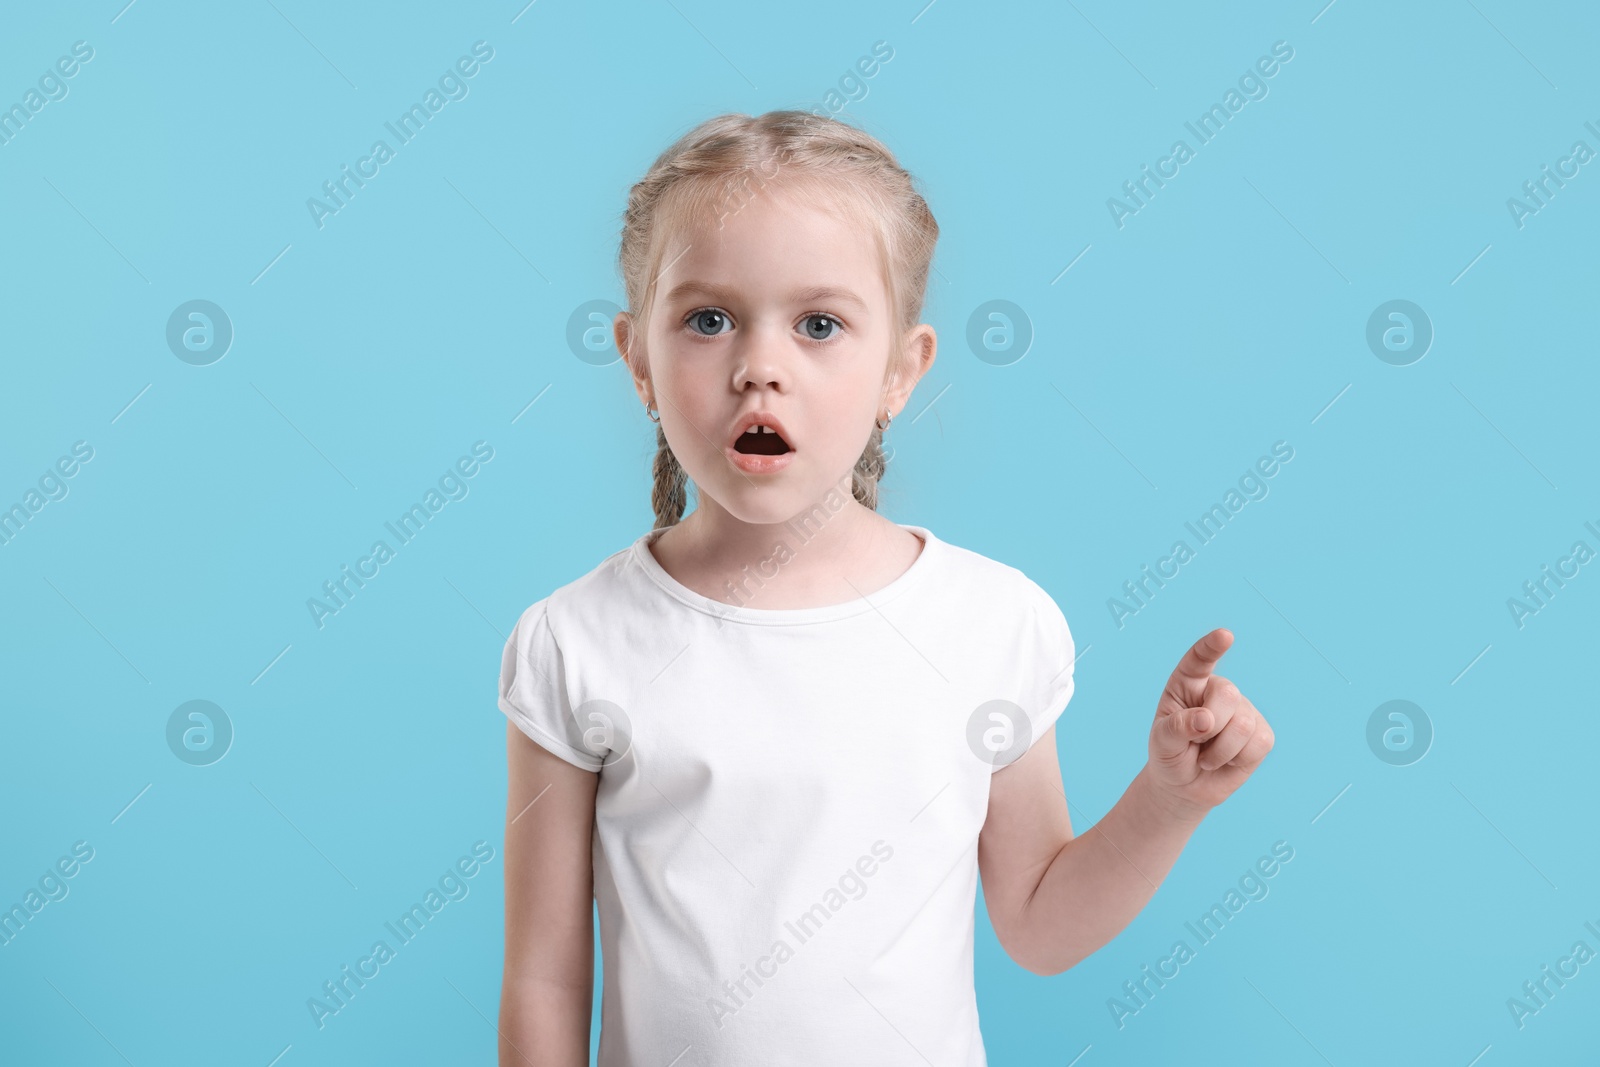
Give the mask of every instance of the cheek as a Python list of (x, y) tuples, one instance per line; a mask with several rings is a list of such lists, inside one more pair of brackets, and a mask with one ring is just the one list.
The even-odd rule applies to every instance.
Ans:
[(873, 428), (872, 421), (882, 411), (878, 406), (881, 399), (880, 380), (875, 377), (860, 377), (829, 391), (828, 399), (818, 403), (812, 417), (813, 433), (827, 441), (826, 447), (841, 463), (854, 463), (866, 446)]
[(885, 397), (885, 384), (882, 364), (863, 359), (861, 369), (851, 374), (848, 383), (841, 383), (835, 391), (837, 395), (836, 402), (832, 405), (840, 419), (848, 421), (852, 425), (864, 425), (880, 414)]
[(853, 442), (856, 437), (870, 430), (876, 396), (860, 386), (838, 396), (825, 405), (819, 415), (830, 431), (830, 437), (845, 442)]
[(653, 359), (651, 371), (658, 398), (666, 398), (657, 404), (662, 410), (662, 417), (680, 430), (674, 437), (681, 439), (681, 447), (720, 452), (722, 423), (732, 417), (721, 400), (725, 389), (718, 369), (711, 361), (680, 358), (675, 354), (662, 353), (664, 358)]
[(686, 412), (696, 403), (703, 403), (711, 385), (719, 379), (720, 371), (716, 362), (692, 342), (669, 336), (661, 338), (652, 337), (649, 352), (650, 375), (659, 389), (670, 397), (672, 401)]

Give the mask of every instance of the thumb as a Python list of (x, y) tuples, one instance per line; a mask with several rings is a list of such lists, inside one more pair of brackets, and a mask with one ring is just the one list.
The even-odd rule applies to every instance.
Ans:
[(1174, 711), (1159, 725), (1152, 738), (1151, 746), (1153, 755), (1168, 759), (1174, 759), (1186, 752), (1191, 742), (1201, 740), (1214, 727), (1214, 716), (1210, 709), (1203, 707), (1190, 707)]

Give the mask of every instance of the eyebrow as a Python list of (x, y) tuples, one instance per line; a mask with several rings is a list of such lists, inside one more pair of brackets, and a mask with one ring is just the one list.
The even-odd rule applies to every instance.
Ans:
[[(863, 311), (868, 310), (866, 302), (852, 290), (839, 286), (820, 285), (800, 288), (789, 292), (789, 300), (794, 303), (807, 303), (821, 301), (834, 301), (852, 304)], [(688, 295), (697, 294), (716, 300), (731, 302), (738, 294), (735, 289), (697, 280), (688, 280), (674, 287), (665, 297), (666, 302), (673, 303)]]

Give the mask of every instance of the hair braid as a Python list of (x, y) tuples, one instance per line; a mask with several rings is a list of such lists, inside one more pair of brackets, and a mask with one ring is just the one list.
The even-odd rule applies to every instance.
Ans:
[(654, 478), (652, 494), (652, 504), (655, 514), (655, 526), (660, 527), (674, 525), (682, 519), (687, 503), (687, 474), (668, 444), (664, 429), (657, 424), (657, 451), (653, 465)]
[(882, 446), (883, 430), (874, 425), (867, 446), (852, 471), (852, 493), (857, 502), (876, 512), (878, 506), (879, 484), (886, 470), (887, 463)]

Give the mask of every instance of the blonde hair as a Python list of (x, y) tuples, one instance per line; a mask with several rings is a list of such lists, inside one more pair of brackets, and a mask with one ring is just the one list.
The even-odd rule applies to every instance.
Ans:
[[(642, 370), (644, 328), (655, 299), (658, 267), (671, 238), (686, 231), (694, 221), (715, 219), (717, 226), (769, 183), (777, 181), (812, 194), (824, 204), (859, 220), (877, 247), (894, 320), (893, 343), (884, 383), (902, 363), (901, 340), (920, 320), (939, 228), (914, 179), (879, 140), (848, 123), (800, 110), (774, 110), (755, 117), (731, 112), (703, 121), (666, 149), (630, 190), (621, 233), (618, 263), (633, 324), (627, 357), (635, 372)], [(652, 502), (657, 528), (680, 522), (687, 503), (687, 476), (658, 424)], [(877, 510), (879, 481), (887, 468), (877, 423), (852, 475), (852, 493), (859, 504)]]

